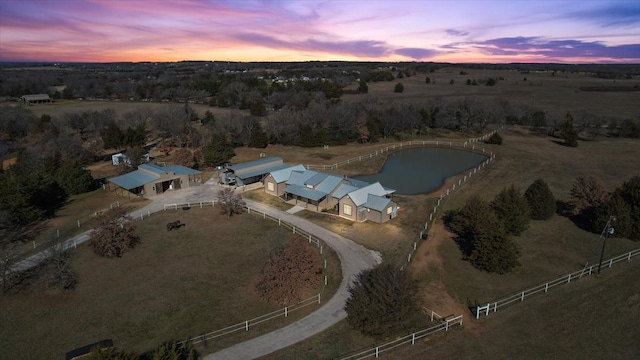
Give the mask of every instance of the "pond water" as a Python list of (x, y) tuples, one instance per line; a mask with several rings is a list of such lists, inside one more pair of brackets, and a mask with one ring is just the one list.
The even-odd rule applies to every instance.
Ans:
[(489, 157), (483, 155), (461, 150), (445, 148), (414, 148), (398, 151), (390, 154), (379, 173), (371, 175), (355, 176), (354, 178), (372, 183), (378, 181), (384, 186), (397, 190), (396, 194), (411, 195), (431, 192), (443, 185), (446, 179), (479, 165)]

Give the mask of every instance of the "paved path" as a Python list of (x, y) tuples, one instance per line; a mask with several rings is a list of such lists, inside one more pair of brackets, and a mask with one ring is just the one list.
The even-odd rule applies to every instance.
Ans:
[[(223, 359), (252, 359), (260, 357), (281, 349), (310, 337), (330, 327), (346, 317), (346, 313), (343, 308), (348, 297), (348, 286), (361, 271), (373, 267), (382, 260), (379, 254), (297, 216), (245, 199), (247, 206), (283, 220), (321, 239), (335, 251), (341, 262), (342, 274), (342, 281), (335, 295), (317, 310), (304, 318), (288, 326), (209, 355), (205, 356), (204, 360)], [(178, 191), (166, 193), (153, 198), (153, 202), (144, 207), (129, 214), (133, 218), (146, 217), (147, 213), (152, 213), (162, 210), (165, 204), (190, 202), (195, 204), (201, 201), (209, 201), (214, 200), (220, 187), (211, 180), (209, 182)], [(48, 249), (17, 263), (12, 269), (16, 271), (24, 271), (41, 262), (48, 257)], [(89, 240), (91, 229), (68, 240), (63, 243), (64, 249), (69, 248)]]
[(357, 274), (364, 270), (372, 267), (381, 260), (379, 255), (350, 240), (329, 231), (306, 220), (276, 209), (248, 200), (244, 200), (249, 207), (279, 218), (321, 239), (335, 251), (340, 259), (343, 279), (335, 295), (316, 311), (304, 318), (288, 326), (209, 355), (204, 357), (205, 360), (232, 359), (252, 359), (260, 357), (281, 349), (310, 337), (330, 327), (346, 317), (346, 313), (343, 308), (349, 295), (347, 289)]

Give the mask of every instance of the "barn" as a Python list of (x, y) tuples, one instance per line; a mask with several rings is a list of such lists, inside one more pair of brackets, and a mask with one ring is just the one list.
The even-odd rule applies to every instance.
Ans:
[(122, 193), (128, 196), (132, 195), (141, 196), (152, 196), (161, 194), (167, 191), (176, 191), (190, 186), (190, 183), (198, 182), (202, 182), (201, 172), (190, 168), (179, 165), (160, 166), (148, 163), (139, 166), (137, 170), (131, 172), (126, 174), (108, 179), (109, 185), (109, 190)]
[(20, 101), (22, 104), (29, 105), (47, 103), (51, 103), (52, 101), (49, 95), (47, 94), (32, 94), (30, 95), (24, 95), (20, 97)]
[(220, 179), (220, 183), (228, 185), (235, 185), (239, 186), (253, 184), (261, 181), (271, 172), (290, 167), (289, 165), (284, 163), (280, 157), (267, 157), (256, 160), (227, 166), (222, 172)]

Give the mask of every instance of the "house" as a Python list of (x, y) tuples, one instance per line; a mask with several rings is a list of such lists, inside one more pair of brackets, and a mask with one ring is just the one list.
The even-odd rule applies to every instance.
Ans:
[[(124, 153), (119, 153), (112, 155), (112, 164), (115, 166), (123, 164), (126, 165), (131, 165), (130, 154), (127, 152), (122, 152)], [(146, 163), (150, 161), (150, 158), (149, 153), (144, 153), (146, 154), (143, 154), (140, 160), (141, 163)]]
[(340, 197), (338, 209), (340, 216), (355, 221), (365, 221), (369, 220), (381, 223), (385, 222), (393, 218), (397, 215), (398, 207), (396, 203), (387, 197), (396, 191), (385, 188), (378, 182), (348, 192), (344, 196)]
[(311, 210), (320, 211), (331, 209), (337, 209), (338, 215), (344, 218), (354, 221), (374, 221), (380, 223), (386, 222), (397, 215), (398, 206), (390, 197), (396, 190), (385, 188), (379, 183), (370, 184), (359, 180), (322, 173), (307, 169), (302, 165), (297, 165), (272, 172), (264, 178), (264, 191), (271, 195), (280, 197), (287, 201)]
[(195, 182), (202, 181), (201, 172), (184, 166), (178, 165), (160, 166), (148, 163), (139, 166), (137, 170), (126, 174), (108, 179), (109, 183), (109, 189), (112, 191), (125, 191), (129, 194), (134, 194), (140, 196), (151, 196), (161, 194), (170, 190), (176, 190), (189, 187), (191, 182)]
[(267, 157), (256, 160), (228, 166), (222, 171), (220, 178), (220, 183), (228, 185), (239, 185), (237, 186), (247, 185), (259, 182), (271, 172), (290, 167), (282, 162), (284, 161), (279, 157)]
[(22, 104), (29, 105), (45, 103), (51, 103), (52, 101), (49, 95), (47, 94), (33, 94), (31, 95), (24, 95), (20, 97), (20, 101)]

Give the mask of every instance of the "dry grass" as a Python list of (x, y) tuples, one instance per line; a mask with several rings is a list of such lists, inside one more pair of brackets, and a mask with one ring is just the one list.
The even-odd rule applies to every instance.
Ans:
[[(281, 308), (261, 301), (253, 290), (253, 284), (268, 256), (269, 246), (264, 237), (264, 233), (282, 231), (275, 222), (257, 219), (246, 214), (229, 218), (220, 214), (216, 209), (193, 209), (157, 213), (137, 224), (142, 241), (139, 247), (119, 259), (105, 259), (94, 255), (89, 246), (81, 246), (73, 253), (72, 268), (78, 274), (79, 284), (74, 292), (61, 292), (37, 283), (19, 293), (0, 297), (0, 321), (3, 325), (0, 331), (0, 346), (5, 357), (27, 359), (61, 358), (66, 351), (105, 338), (113, 338), (118, 348), (138, 352), (149, 350), (164, 341), (201, 334), (249, 319)], [(223, 338), (207, 343), (206, 353), (280, 327), (314, 310), (314, 305), (293, 313), (286, 319), (278, 319), (256, 327), (249, 332)], [(340, 280), (339, 265), (335, 255), (330, 254), (328, 271), (330, 288), (325, 289), (323, 296), (330, 297)], [(164, 223), (178, 218), (187, 225), (171, 233), (164, 230)], [(287, 231), (282, 236), (291, 236)]]
[[(526, 304), (513, 306), (480, 323), (469, 319), (471, 313), (465, 313), (465, 328), (446, 335), (437, 335), (415, 347), (381, 357), (390, 359), (435, 357), (484, 359), (502, 357), (501, 347), (506, 346), (506, 358), (562, 358), (569, 352), (552, 352), (559, 347), (569, 348), (577, 354), (574, 358), (589, 358), (591, 353), (602, 353), (610, 350), (612, 354), (638, 354), (639, 349), (615, 349), (614, 344), (630, 345), (639, 335), (629, 311), (637, 315), (638, 289), (630, 290), (626, 284), (634, 281), (639, 268), (632, 263), (619, 265), (632, 270), (618, 270), (619, 277), (603, 273), (602, 279), (611, 277), (610, 282), (593, 278), (551, 293), (540, 299), (527, 300)], [(599, 236), (582, 230), (566, 218), (556, 216), (548, 221), (533, 221), (529, 229), (516, 240), (522, 249), (521, 266), (508, 275), (497, 275), (480, 272), (462, 259), (457, 245), (451, 239), (444, 239), (438, 253), (444, 267), (421, 264), (421, 258), (415, 257), (411, 270), (422, 283), (424, 291), (436, 292), (446, 290), (449, 296), (465, 306), (475, 302), (484, 303), (580, 269), (587, 263), (592, 264), (597, 262), (601, 244)], [(557, 198), (566, 199), (573, 181), (579, 175), (592, 174), (600, 178), (611, 190), (632, 176), (640, 174), (640, 164), (635, 160), (640, 153), (640, 142), (636, 140), (616, 139), (602, 139), (596, 142), (581, 142), (578, 148), (562, 147), (549, 138), (533, 136), (519, 130), (512, 133), (504, 133), (505, 145), (492, 147), (498, 159), (443, 202), (442, 211), (461, 206), (469, 196), (476, 195), (489, 200), (505, 187), (512, 184), (524, 191), (529, 184), (540, 177), (546, 181)], [(372, 340), (356, 333), (344, 323), (300, 344), (266, 357), (270, 359), (302, 359), (333, 358), (373, 346)], [(386, 259), (398, 257), (389, 241), (389, 229), (386, 224), (372, 231), (362, 224), (342, 224), (321, 219), (319, 223), (380, 251)], [(427, 201), (433, 201), (433, 196), (397, 198), (406, 204), (399, 213), (406, 218), (399, 218), (406, 236), (413, 235), (406, 227), (418, 225), (418, 231), (430, 208)], [(605, 256), (609, 257), (638, 247), (639, 243), (621, 239), (608, 239)], [(616, 340), (609, 343), (580, 340), (597, 338), (598, 331), (603, 331)], [(616, 304), (626, 304), (630, 308), (619, 308), (623, 315), (615, 317)], [(556, 317), (561, 320), (559, 332), (551, 321)], [(451, 352), (452, 346), (463, 348), (462, 352)], [(537, 346), (546, 351), (538, 357)], [(438, 311), (437, 305), (423, 304)], [(546, 333), (551, 326), (555, 330)], [(434, 282), (442, 286), (432, 286)]]
[[(419, 102), (441, 98), (448, 99), (474, 97), (490, 101), (502, 101), (507, 98), (510, 103), (522, 106), (528, 106), (545, 111), (553, 118), (563, 119), (566, 112), (571, 112), (575, 117), (585, 113), (591, 116), (628, 118), (637, 119), (640, 100), (640, 91), (618, 92), (586, 92), (578, 89), (584, 86), (594, 87), (609, 86), (634, 86), (638, 84), (638, 79), (621, 80), (601, 79), (584, 74), (570, 73), (565, 74), (557, 73), (555, 77), (549, 72), (536, 72), (522, 75), (518, 71), (466, 69), (455, 67), (447, 67), (430, 74), (422, 74), (389, 82), (369, 83), (369, 94), (383, 101), (406, 101)], [(473, 86), (466, 85), (467, 79), (485, 80), (493, 77), (498, 83), (492, 87), (483, 85)], [(360, 101), (363, 95), (344, 95), (344, 101)], [(404, 84), (404, 93), (393, 93), (394, 85), (399, 82)], [(432, 83), (428, 85), (424, 83), (427, 76), (431, 77)], [(469, 75), (459, 75), (463, 69)], [(454, 84), (449, 83), (453, 78)]]

